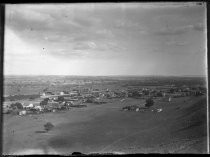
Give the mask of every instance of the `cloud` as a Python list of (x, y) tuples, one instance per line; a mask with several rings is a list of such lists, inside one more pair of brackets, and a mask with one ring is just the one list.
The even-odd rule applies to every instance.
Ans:
[(173, 41), (166, 41), (165, 44), (171, 46), (172, 45), (179, 46), (183, 46), (187, 45), (187, 42)]
[(96, 34), (107, 37), (108, 38), (114, 38), (114, 35), (112, 31), (108, 29), (98, 29), (100, 30), (96, 30)]
[(137, 30), (141, 30), (145, 28), (142, 28), (141, 24), (135, 20), (134, 22), (134, 20), (124, 19), (118, 19), (120, 20), (116, 20), (115, 25), (116, 28), (123, 29), (123, 28), (126, 29)]
[[(138, 3), (132, 2), (134, 3), (121, 3), (120, 5), (123, 10), (128, 10), (133, 9), (131, 10), (138, 9), (148, 9), (146, 10), (155, 9), (167, 8), (174, 9), (172, 8), (176, 9), (182, 7), (192, 7), (197, 5), (196, 3), (192, 2), (168, 2), (170, 3), (162, 2), (158, 2), (154, 3), (156, 2), (150, 3)], [(204, 5), (206, 3), (203, 3), (200, 5)]]
[[(7, 7), (6, 22), (6, 26), (12, 29), (18, 35), (27, 42), (33, 42), (34, 44), (43, 46), (50, 45), (53, 47), (53, 45), (61, 46), (70, 45), (76, 50), (83, 49), (92, 49), (96, 48), (94, 41), (100, 41), (102, 42), (107, 39), (111, 40), (114, 36), (111, 30), (103, 28), (103, 24), (101, 27), (101, 19), (94, 16), (84, 15), (88, 9), (85, 9), (84, 5), (76, 5), (60, 6), (57, 8), (51, 5), (47, 5), (47, 7), (44, 5), (37, 6), (29, 5), (21, 5), (17, 7), (11, 5)], [(92, 40), (92, 43), (87, 43)]]
[(87, 45), (89, 44), (84, 43), (80, 43), (82, 42), (78, 43), (74, 44), (74, 45), (73, 49), (76, 50), (84, 50), (89, 49), (91, 48)]
[[(55, 33), (57, 32), (61, 34), (71, 34), (83, 32), (84, 28), (87, 29), (87, 24), (88, 26), (87, 20), (83, 20), (86, 18), (85, 17), (81, 17), (75, 18), (70, 16), (66, 17), (61, 13), (57, 14), (52, 11), (53, 12), (47, 12), (47, 13), (36, 9), (25, 6), (17, 7), (17, 8), (13, 6), (9, 6), (7, 7), (6, 18), (6, 25), (16, 31), (21, 33), (22, 32), (27, 30), (36, 32), (40, 32), (45, 34), (50, 32), (51, 33)], [(81, 21), (85, 21), (87, 22), (85, 23), (81, 23)], [(84, 18), (84, 19), (78, 19), (80, 18)]]
[(203, 24), (199, 23), (198, 24), (190, 25), (181, 26), (175, 27), (165, 27), (155, 32), (155, 34), (160, 35), (179, 35), (185, 33), (186, 33), (191, 30), (202, 31), (203, 31)]
[(72, 49), (77, 50), (82, 50), (95, 49), (96, 47), (96, 46), (95, 42), (90, 41), (88, 42), (79, 42), (74, 44), (74, 48)]
[(204, 24), (202, 23), (198, 23), (194, 25), (191, 27), (195, 30), (199, 31), (203, 31), (204, 29)]
[[(115, 70), (120, 72), (124, 66), (128, 66), (122, 61), (126, 60), (131, 66), (131, 70), (134, 67), (140, 67), (139, 71), (145, 70), (139, 64), (145, 62), (161, 62), (163, 55), (168, 63), (162, 63), (170, 68), (170, 63), (176, 57), (179, 59), (189, 58), (189, 54), (193, 59), (193, 55), (188, 53), (196, 50), (203, 43), (203, 38), (201, 39), (202, 32), (205, 28), (203, 24), (204, 11), (204, 7), (190, 7), (187, 5), (169, 4), (168, 5), (151, 3), (152, 4), (133, 3), (131, 4), (96, 4), (48, 5), (7, 5), (6, 10), (6, 28), (9, 28), (14, 33), (10, 40), (6, 39), (7, 54), (6, 59), (10, 58), (8, 65), (12, 68), (12, 60), (17, 60), (15, 64), (18, 68), (20, 63), (22, 64), (21, 69), (27, 65), (33, 66), (36, 70), (45, 66), (46, 73), (48, 68), (65, 62), (59, 69), (65, 66), (68, 67), (62, 69), (69, 69), (69, 67), (79, 67), (79, 63), (72, 64), (76, 60), (84, 61), (91, 60), (88, 64), (92, 64), (93, 69), (97, 69), (95, 62), (98, 61), (101, 66), (100, 60), (110, 66), (110, 60), (113, 60), (113, 68), (120, 66)], [(156, 48), (157, 53), (153, 53), (152, 48)], [(169, 23), (169, 27), (165, 27), (165, 22)], [(121, 59), (122, 67), (118, 64)], [(188, 46), (189, 43), (193, 43), (192, 46)], [(83, 67), (87, 67), (86, 62)], [(39, 56), (45, 56), (44, 59)], [(106, 70), (111, 72), (111, 69)]]
[(88, 42), (88, 46), (93, 49), (97, 48), (96, 47), (96, 44), (93, 42)]

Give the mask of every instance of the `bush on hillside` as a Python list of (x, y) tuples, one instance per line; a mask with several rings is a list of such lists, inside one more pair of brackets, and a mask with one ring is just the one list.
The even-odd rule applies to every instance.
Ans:
[(58, 102), (63, 102), (65, 100), (64, 97), (60, 96), (58, 98)]
[(162, 92), (158, 92), (157, 95), (159, 97), (163, 97), (163, 93)]
[(150, 107), (154, 105), (154, 102), (152, 98), (148, 98), (147, 100), (146, 98), (146, 104), (145, 105), (146, 107)]
[(54, 126), (52, 123), (48, 122), (44, 125), (44, 128), (47, 132), (51, 130)]
[(45, 98), (44, 100), (40, 102), (41, 107), (42, 106), (46, 106), (48, 104), (49, 98)]
[(21, 103), (17, 102), (16, 103), (12, 103), (11, 106), (12, 108), (23, 109), (23, 105)]

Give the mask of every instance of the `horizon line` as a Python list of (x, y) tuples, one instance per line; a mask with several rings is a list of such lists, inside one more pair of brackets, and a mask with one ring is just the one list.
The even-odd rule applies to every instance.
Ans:
[(61, 74), (63, 75), (49, 74), (5, 74), (2, 76), (7, 76), (5, 77), (10, 76), (71, 76), (75, 77), (73, 76), (84, 77), (207, 77), (207, 75), (71, 75), (65, 74), (67, 75)]

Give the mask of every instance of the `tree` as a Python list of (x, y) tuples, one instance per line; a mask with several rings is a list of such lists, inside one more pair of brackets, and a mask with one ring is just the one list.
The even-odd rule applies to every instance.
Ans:
[(92, 98), (87, 98), (86, 101), (86, 103), (93, 103), (94, 101), (94, 99)]
[(63, 98), (65, 97), (59, 96), (57, 100), (59, 101), (57, 102), (62, 102), (66, 99)]
[(139, 97), (140, 95), (138, 91), (133, 91), (132, 95), (133, 94), (132, 96), (135, 97)]
[(149, 95), (149, 91), (147, 90), (145, 90), (143, 91), (144, 95)]
[(146, 98), (146, 104), (145, 105), (146, 107), (150, 107), (154, 105), (154, 102), (152, 98), (148, 98), (147, 100)]
[(44, 100), (40, 102), (40, 105), (43, 106), (47, 105), (48, 103), (49, 98), (45, 98)]
[(44, 127), (47, 132), (51, 130), (54, 126), (52, 123), (48, 122), (44, 125)]
[(17, 102), (16, 103), (12, 103), (11, 106), (12, 108), (23, 109), (23, 105), (21, 103)]
[(170, 90), (170, 93), (174, 93), (175, 91), (174, 87), (173, 89), (172, 87)]
[(44, 101), (48, 102), (49, 100), (49, 98), (44, 98)]
[(162, 92), (158, 92), (157, 95), (158, 97), (162, 97), (163, 95), (163, 93)]

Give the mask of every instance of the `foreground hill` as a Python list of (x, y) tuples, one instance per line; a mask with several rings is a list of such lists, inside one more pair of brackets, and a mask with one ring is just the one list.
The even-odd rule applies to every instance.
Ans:
[[(119, 101), (119, 99), (115, 99), (106, 104), (99, 105), (87, 104), (88, 108), (73, 109), (63, 113), (53, 113), (21, 117), (6, 115), (4, 119), (4, 150), (5, 154), (49, 153), (64, 154), (68, 154), (73, 152), (92, 153), (105, 153), (110, 152), (133, 153), (207, 153), (206, 126), (206, 99), (205, 95), (200, 97), (190, 97), (176, 98), (172, 99), (172, 102), (155, 101), (155, 108), (161, 108), (164, 110), (158, 113), (150, 112), (142, 112), (122, 111), (123, 106), (140, 103), (140, 100), (136, 99), (127, 99), (123, 102)], [(39, 130), (43, 130), (43, 126), (46, 122), (50, 122), (56, 126), (48, 133), (35, 133)], [(15, 129), (15, 133), (10, 132)]]

